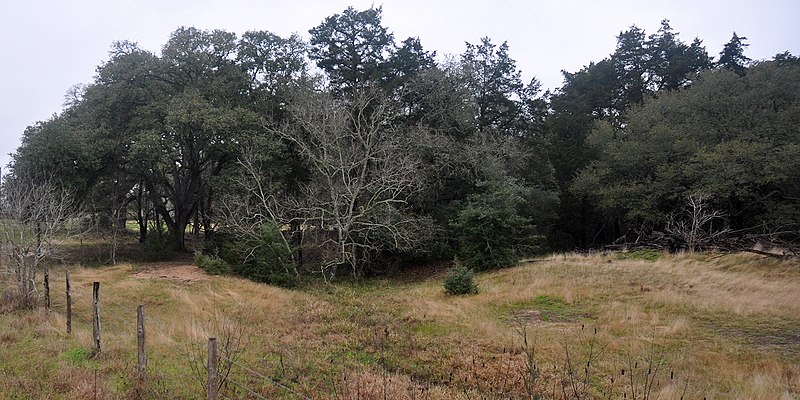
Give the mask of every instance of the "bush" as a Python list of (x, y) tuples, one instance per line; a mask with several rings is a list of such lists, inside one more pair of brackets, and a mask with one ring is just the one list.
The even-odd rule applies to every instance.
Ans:
[(214, 255), (206, 255), (199, 251), (195, 251), (194, 258), (195, 264), (197, 265), (211, 275), (217, 275), (229, 273), (230, 268), (226, 261)]
[(283, 242), (279, 228), (274, 224), (264, 224), (260, 229), (258, 239), (242, 239), (220, 231), (215, 236), (215, 242), (218, 247), (219, 257), (229, 264), (231, 273), (255, 281), (286, 287), (293, 287), (296, 283), (296, 278), (291, 272), (293, 268), (291, 254)]
[(474, 294), (478, 293), (478, 289), (474, 281), (474, 270), (458, 264), (448, 270), (443, 283), (445, 292), (450, 295), (457, 295)]
[(528, 219), (521, 215), (519, 209), (525, 202), (525, 196), (529, 191), (525, 188), (512, 182), (506, 182), (492, 187), (487, 187), (485, 192), (469, 196), (466, 203), (459, 211), (455, 219), (451, 220), (450, 226), (458, 241), (457, 256), (466, 266), (479, 270), (497, 269), (514, 265), (518, 258), (518, 248), (530, 235), (530, 225)]

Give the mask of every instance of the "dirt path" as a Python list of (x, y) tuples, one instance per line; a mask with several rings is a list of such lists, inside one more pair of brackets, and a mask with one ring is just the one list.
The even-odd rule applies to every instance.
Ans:
[(131, 275), (135, 278), (144, 279), (166, 279), (175, 280), (188, 283), (207, 280), (209, 277), (203, 270), (196, 266), (183, 261), (181, 262), (172, 262), (152, 263), (142, 264), (137, 272)]

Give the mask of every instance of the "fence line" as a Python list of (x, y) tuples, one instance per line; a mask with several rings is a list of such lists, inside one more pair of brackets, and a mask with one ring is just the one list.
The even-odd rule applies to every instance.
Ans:
[[(264, 375), (244, 364), (238, 362), (226, 357), (226, 361), (227, 361), (241, 368), (247, 372), (257, 377), (267, 381), (272, 384), (304, 400), (312, 400), (311, 398), (305, 395), (294, 390), (290, 387), (282, 383)], [(238, 383), (229, 378), (227, 379), (233, 382), (238, 386), (243, 387)], [(252, 392), (249, 388), (244, 387), (248, 392)]]
[[(248, 388), (244, 385), (239, 383), (232, 379), (228, 378), (226, 380), (240, 388), (243, 389), (250, 394), (260, 399), (268, 400), (267, 398)], [(223, 396), (226, 397), (228, 396)]]
[[(230, 397), (218, 391), (220, 379), (230, 383), (243, 390), (248, 394), (261, 399), (268, 399), (244, 384), (232, 379), (228, 376), (220, 377), (217, 368), (217, 359), (219, 355), (217, 351), (217, 338), (209, 338), (208, 355), (208, 362), (205, 367), (208, 377), (206, 389), (208, 398), (216, 400), (218, 396), (228, 398)], [(145, 342), (145, 329), (144, 306), (140, 304), (137, 308), (137, 381), (134, 386), (137, 397), (147, 393), (147, 362)], [(92, 285), (92, 335), (93, 355), (98, 355), (101, 351), (100, 297), (100, 282), (94, 281)], [(224, 360), (240, 368), (251, 375), (261, 379), (303, 400), (312, 400), (311, 398), (272, 378), (266, 376), (245, 364), (236, 361), (225, 355)], [(72, 290), (69, 270), (65, 270), (66, 319), (66, 329), (68, 334), (72, 334)]]

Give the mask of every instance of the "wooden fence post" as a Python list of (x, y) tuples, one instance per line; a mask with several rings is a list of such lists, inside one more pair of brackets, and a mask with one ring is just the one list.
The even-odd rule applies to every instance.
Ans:
[(208, 374), (207, 391), (207, 400), (217, 400), (218, 389), (217, 384), (217, 338), (208, 338), (208, 353), (207, 370)]
[(138, 372), (137, 389), (139, 396), (143, 396), (146, 388), (147, 358), (146, 360), (145, 339), (144, 310), (143, 305), (139, 305), (137, 309), (137, 332), (138, 354)]
[(49, 284), (49, 267), (45, 266), (44, 275), (44, 282), (45, 300), (46, 312), (48, 316), (51, 311), (50, 285)]
[(67, 334), (71, 334), (72, 329), (72, 303), (70, 283), (70, 277), (68, 269), (66, 272), (66, 326)]
[(101, 351), (100, 324), (99, 305), (99, 298), (100, 282), (93, 282), (93, 334), (94, 350), (95, 354), (99, 354)]

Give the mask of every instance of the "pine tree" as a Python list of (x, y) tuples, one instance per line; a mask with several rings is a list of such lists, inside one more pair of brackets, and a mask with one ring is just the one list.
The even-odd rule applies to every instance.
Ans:
[(725, 45), (721, 53), (720, 51), (720, 58), (717, 64), (720, 67), (732, 70), (740, 76), (744, 76), (747, 70), (747, 65), (752, 60), (744, 55), (744, 50), (749, 44), (743, 43), (748, 37), (740, 37), (734, 32), (730, 41)]

